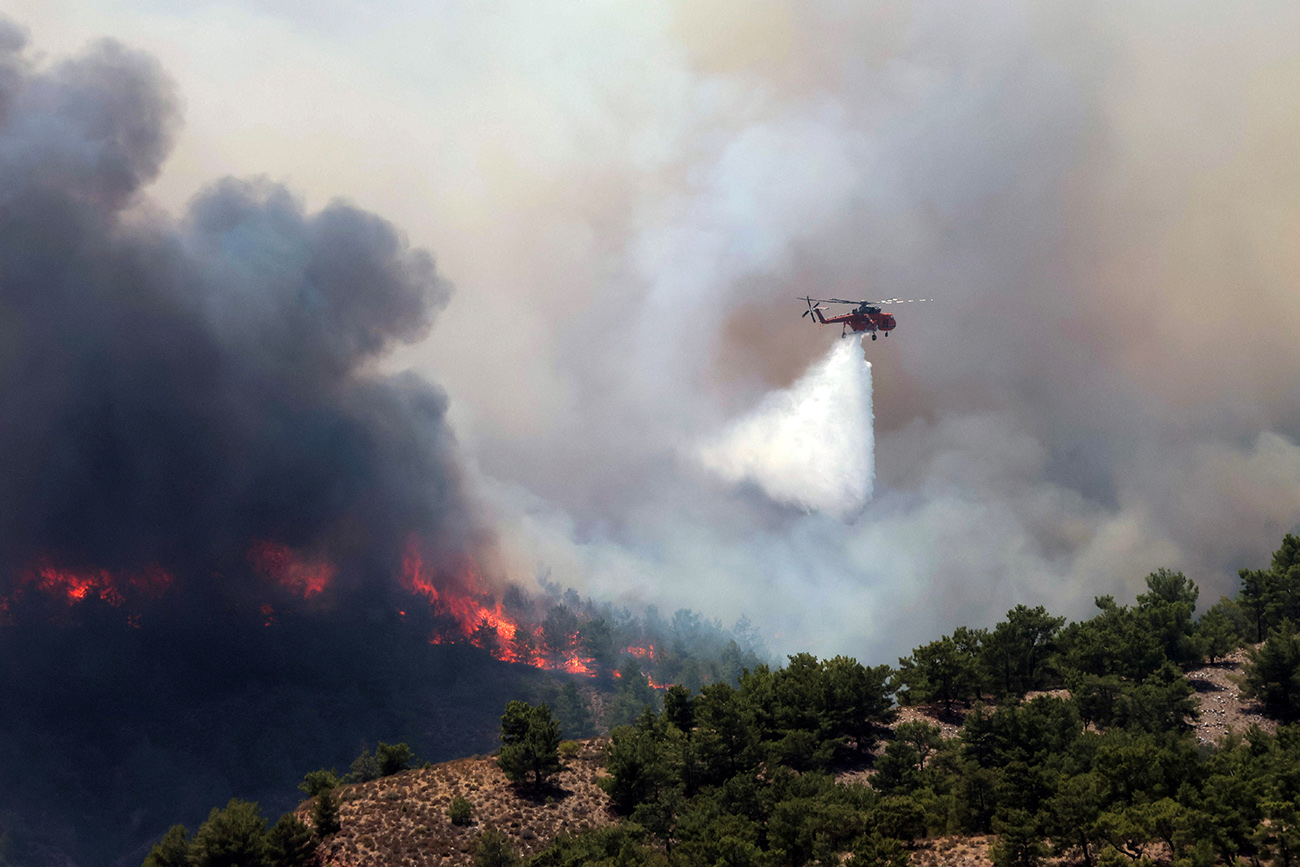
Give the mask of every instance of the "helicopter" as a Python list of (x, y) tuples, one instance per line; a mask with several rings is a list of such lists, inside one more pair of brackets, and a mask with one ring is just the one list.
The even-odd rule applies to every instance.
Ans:
[[(807, 302), (808, 308), (800, 317), (813, 315), (820, 324), (842, 324), (842, 337), (846, 337), (850, 330), (855, 333), (870, 333), (872, 341), (876, 340), (879, 332), (887, 336), (898, 325), (893, 315), (882, 311), (883, 306), (905, 303), (916, 303), (933, 301), (933, 299), (901, 299), (895, 298), (878, 301), (852, 301), (840, 299), (815, 299), (805, 296), (798, 299)], [(824, 317), (821, 304), (839, 304), (856, 305), (849, 313)]]

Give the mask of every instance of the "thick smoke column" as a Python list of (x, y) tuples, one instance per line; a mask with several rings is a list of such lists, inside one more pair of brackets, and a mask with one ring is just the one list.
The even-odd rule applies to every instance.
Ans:
[(376, 576), (395, 575), (411, 532), (448, 555), (466, 553), (467, 521), (441, 392), (412, 375), (384, 379), (367, 372), (367, 364), (395, 343), (422, 338), (450, 294), (428, 253), (414, 248), (385, 220), (338, 201), (311, 215), (286, 189), (266, 181), (221, 180), (197, 196), (180, 222), (150, 211), (137, 193), (158, 171), (178, 121), (176, 97), (154, 61), (107, 41), (75, 59), (42, 71), (22, 60), (20, 34), (8, 26), (3, 35), (0, 146), (0, 371), (0, 453), (6, 455), (0, 481), (0, 596), (38, 560), (72, 571), (94, 569), (131, 574), (158, 567), (175, 578), (175, 591), (235, 599), (256, 579), (247, 553), (262, 540), (337, 561), (342, 590), (381, 589)]
[(860, 338), (839, 341), (821, 361), (790, 387), (769, 393), (756, 408), (700, 447), (697, 456), (705, 466), (730, 482), (751, 481), (774, 501), (846, 519), (860, 510), (871, 494), (874, 471), (874, 442), (871, 400), (871, 365), (863, 359)]
[[(337, 200), (312, 214), (283, 187), (263, 180), (221, 180), (199, 193), (180, 220), (158, 213), (139, 192), (157, 173), (178, 123), (177, 97), (153, 60), (111, 42), (100, 42), (75, 59), (44, 69), (23, 58), (23, 36), (7, 24), (0, 27), (0, 465), (0, 832), (21, 864), (139, 863), (149, 842), (176, 820), (191, 824), (235, 794), (260, 800), (268, 810), (289, 808), (293, 780), (319, 764), (346, 764), (364, 739), (409, 740), (432, 759), (481, 750), (518, 675), (472, 647), (432, 650), (428, 635), (439, 622), (479, 611), (466, 594), (485, 590), (473, 568), (487, 548), (462, 487), (443, 393), (416, 375), (381, 376), (372, 365), (391, 345), (423, 338), (450, 295), (432, 260), (383, 219)], [(460, 609), (438, 609), (450, 585)]]

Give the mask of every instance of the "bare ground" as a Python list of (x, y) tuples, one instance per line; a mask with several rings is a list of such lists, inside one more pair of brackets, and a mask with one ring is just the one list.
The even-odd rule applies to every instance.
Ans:
[(1217, 663), (1188, 672), (1186, 676), (1195, 690), (1201, 716), (1195, 725), (1195, 734), (1199, 742), (1206, 744), (1218, 743), (1230, 729), (1242, 734), (1254, 724), (1266, 732), (1276, 733), (1277, 722), (1264, 716), (1259, 705), (1241, 695), (1242, 667), (1247, 658), (1247, 650), (1239, 649)]
[(914, 867), (991, 867), (992, 862), (989, 856), (989, 847), (996, 838), (989, 836), (973, 836), (969, 837), (944, 837), (919, 841), (911, 853), (911, 862)]

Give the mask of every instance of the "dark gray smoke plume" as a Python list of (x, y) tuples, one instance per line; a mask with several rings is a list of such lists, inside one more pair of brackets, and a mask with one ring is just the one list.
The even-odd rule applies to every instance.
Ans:
[(473, 556), (481, 538), (461, 489), (443, 393), (412, 374), (385, 379), (367, 366), (394, 343), (424, 337), (450, 292), (427, 252), (412, 248), (387, 221), (339, 201), (311, 214), (286, 189), (266, 181), (221, 180), (202, 192), (179, 221), (155, 212), (139, 191), (158, 171), (178, 122), (177, 97), (153, 60), (110, 41), (97, 44), (75, 59), (44, 69), (24, 59), (22, 34), (6, 24), (0, 31), (0, 563), (0, 839), (17, 864), (139, 863), (150, 842), (173, 822), (195, 823), (233, 795), (260, 798), (269, 811), (292, 807), (294, 780), (320, 764), (341, 766), (373, 739), (407, 740), (432, 759), (485, 749), (505, 698), (520, 695), (529, 672), (508, 671), (472, 648), (430, 648), (428, 609), (401, 616), (395, 603), (403, 553), (415, 534), (430, 581)]
[(396, 342), (422, 338), (450, 294), (427, 252), (410, 247), (392, 224), (340, 201), (310, 215), (288, 190), (266, 181), (221, 180), (197, 196), (179, 223), (149, 210), (137, 193), (158, 171), (178, 122), (177, 99), (155, 62), (109, 41), (49, 70), (32, 69), (21, 57), (22, 40), (12, 28), (5, 31), (0, 163), (0, 451), (5, 457), (0, 475), (0, 592), (36, 558), (46, 557), (70, 569), (137, 570), (154, 564), (173, 574), (179, 585), (236, 585), (246, 574), (249, 546), (265, 540), (341, 561), (344, 583), (395, 570), (409, 533), (453, 551), (468, 528), (440, 391), (413, 376), (385, 379), (366, 373), (366, 364)]

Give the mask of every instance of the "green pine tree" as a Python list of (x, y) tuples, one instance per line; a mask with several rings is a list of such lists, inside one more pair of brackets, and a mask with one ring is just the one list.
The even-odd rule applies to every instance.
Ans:
[(561, 768), (558, 751), (560, 736), (559, 726), (547, 705), (534, 706), (522, 701), (510, 701), (501, 720), (501, 739), (503, 744), (498, 757), (498, 764), (511, 782), (528, 784), (535, 790), (540, 790)]

